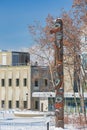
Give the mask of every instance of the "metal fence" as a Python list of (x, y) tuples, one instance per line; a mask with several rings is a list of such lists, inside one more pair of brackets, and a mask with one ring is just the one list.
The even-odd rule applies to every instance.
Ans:
[(7, 116), (3, 115), (6, 114), (2, 112), (1, 114), (0, 112), (0, 130), (38, 130), (39, 127), (39, 130), (51, 130), (51, 129), (54, 124), (53, 117), (46, 117), (42, 116), (44, 117), (29, 118), (20, 118), (16, 117), (18, 118), (14, 117), (10, 117), (8, 112)]

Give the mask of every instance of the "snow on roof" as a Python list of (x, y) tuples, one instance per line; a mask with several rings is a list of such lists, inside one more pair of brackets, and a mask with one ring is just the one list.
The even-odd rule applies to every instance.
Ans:
[[(55, 92), (33, 92), (32, 95), (32, 97), (55, 97)], [(67, 98), (74, 98), (74, 93), (73, 92), (71, 93), (64, 93), (64, 97)], [(75, 93), (75, 95), (78, 99), (79, 98), (79, 94), (77, 93)], [(84, 93), (84, 97), (87, 98), (87, 93)]]
[[(64, 93), (64, 97), (69, 98), (74, 98), (74, 93), (73, 92), (71, 93)], [(75, 93), (75, 95), (78, 99), (80, 97), (79, 94), (80, 93)], [(84, 97), (87, 98), (87, 93), (84, 93)]]
[(32, 97), (55, 97), (55, 93), (53, 92), (33, 92), (32, 95)]

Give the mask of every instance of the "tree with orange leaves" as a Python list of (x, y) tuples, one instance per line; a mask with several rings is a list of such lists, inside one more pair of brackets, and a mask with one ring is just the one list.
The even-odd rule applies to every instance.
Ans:
[[(83, 32), (84, 28), (83, 28), (87, 23), (87, 0), (73, 0), (73, 4), (71, 9), (69, 12), (63, 11), (61, 17), (63, 21), (63, 35), (64, 53), (64, 64), (66, 64), (67, 68), (71, 63), (74, 68), (74, 86), (76, 83), (77, 89), (76, 91), (78, 91), (81, 103), (83, 114), (84, 112), (85, 119), (86, 121), (86, 114), (84, 108), (84, 96), (83, 92), (81, 95), (80, 90), (81, 88), (83, 91), (82, 84), (79, 83), (79, 79), (80, 81), (82, 77), (80, 74), (81, 74), (81, 61), (80, 57), (82, 52), (81, 47), (82, 49), (82, 45), (85, 49), (85, 43), (84, 46), (81, 42), (81, 36)], [(39, 47), (45, 55), (35, 54), (43, 60), (45, 59), (47, 60), (50, 67), (50, 69), (52, 80), (53, 86), (55, 86), (53, 80), (53, 70), (54, 65), (53, 64), (52, 59), (50, 60), (49, 56), (51, 56), (51, 50), (55, 50), (54, 41), (55, 43), (55, 37), (54, 35), (50, 35), (50, 30), (53, 24), (53, 22), (54, 18), (50, 15), (48, 15), (48, 17), (46, 19), (46, 26), (44, 27), (42, 27), (37, 21), (33, 27), (33, 25), (29, 26), (30, 33), (33, 35), (35, 42), (39, 44)], [(76, 96), (75, 95), (75, 91), (73, 91), (76, 105), (77, 106)], [(37, 49), (36, 47), (34, 51), (33, 49), (33, 53), (36, 53)], [(85, 78), (84, 73), (83, 78), (83, 79), (85, 83)], [(70, 74), (70, 76), (73, 81), (73, 79), (71, 73)], [(47, 55), (46, 51), (49, 51), (48, 55)], [(81, 112), (78, 109), (79, 113)], [(87, 32), (85, 32), (86, 33), (87, 35)], [(70, 70), (68, 71), (70, 72)], [(54, 57), (55, 59), (55, 56)], [(72, 85), (73, 87), (73, 84)]]

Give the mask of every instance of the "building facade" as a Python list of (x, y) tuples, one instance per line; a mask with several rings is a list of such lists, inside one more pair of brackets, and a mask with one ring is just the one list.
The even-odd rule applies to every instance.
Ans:
[(55, 95), (53, 86), (51, 82), (50, 71), (49, 72), (49, 67), (45, 66), (47, 67), (43, 66), (38, 66), (38, 65), (36, 66), (32, 66), (31, 69), (31, 85), (32, 97), (31, 102), (32, 100), (32, 109), (34, 110), (45, 111), (49, 111), (54, 110), (54, 103)]
[(29, 63), (30, 61), (30, 54), (26, 52), (22, 52), (10, 51), (0, 51), (0, 66), (7, 66), (5, 65), (11, 66), (9, 65), (14, 66), (25, 65)]
[[(15, 52), (7, 51), (4, 51), (0, 52), (0, 109), (29, 109), (43, 111), (54, 111), (55, 97), (55, 89), (53, 86), (51, 78), (50, 71), (48, 66), (39, 66), (36, 62), (34, 66), (30, 64), (30, 54), (25, 52)], [(66, 63), (64, 63), (64, 93), (65, 105), (70, 106), (75, 106), (74, 97), (73, 92), (74, 94), (74, 90), (73, 88), (75, 87), (74, 80), (74, 66), (73, 62), (71, 65), (71, 61), (70, 58), (67, 58), (69, 64), (68, 63), (68, 67)], [(78, 101), (78, 104), (80, 104), (78, 92), (75, 92), (76, 97)], [(85, 89), (84, 98), (87, 99), (87, 87), (85, 87)], [(87, 102), (85, 99), (85, 104), (87, 107)], [(85, 65), (83, 66), (86, 66), (87, 62), (85, 60)], [(83, 79), (81, 77), (81, 79), (83, 83)]]
[(6, 51), (4, 52), (0, 52), (0, 109), (20, 109), (18, 108), (23, 109), (27, 108), (30, 109), (31, 107), (31, 65), (29, 63), (29, 55), (28, 53), (20, 52), (10, 52)]

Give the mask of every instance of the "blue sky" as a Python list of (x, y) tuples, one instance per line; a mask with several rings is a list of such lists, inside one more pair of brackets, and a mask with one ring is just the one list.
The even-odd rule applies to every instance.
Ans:
[(63, 7), (65, 10), (69, 10), (70, 9), (72, 4), (72, 0), (0, 0), (0, 50), (4, 50), (13, 49), (17, 50), (21, 48), (28, 48), (34, 44), (33, 40), (30, 34), (29, 33), (28, 26), (32, 24), (33, 24), (34, 21), (37, 20), (41, 22), (43, 24), (48, 14), (50, 14), (54, 16), (54, 17), (59, 16), (60, 16), (61, 10)]

